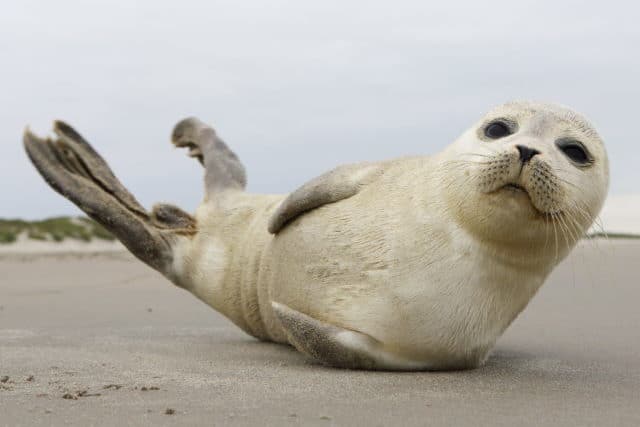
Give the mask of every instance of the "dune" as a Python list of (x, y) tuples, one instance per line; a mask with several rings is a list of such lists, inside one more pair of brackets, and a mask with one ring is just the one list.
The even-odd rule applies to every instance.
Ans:
[(20, 234), (15, 242), (11, 243), (0, 244), (0, 256), (14, 254), (18, 255), (41, 254), (84, 254), (114, 252), (122, 252), (127, 250), (120, 242), (97, 239), (93, 239), (89, 241), (67, 238), (60, 242), (43, 240), (31, 239), (25, 234)]

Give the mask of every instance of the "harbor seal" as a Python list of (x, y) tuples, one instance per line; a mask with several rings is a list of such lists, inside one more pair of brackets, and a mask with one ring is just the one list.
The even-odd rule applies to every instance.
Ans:
[(315, 360), (333, 367), (396, 370), (436, 370), (473, 368), (482, 364), (494, 343), (535, 294), (551, 271), (568, 253), (598, 215), (608, 188), (608, 159), (602, 140), (586, 119), (564, 107), (529, 102), (516, 102), (498, 106), (438, 154), (341, 166), (308, 182), (288, 195), (259, 195), (245, 192), (246, 174), (241, 162), (210, 126), (192, 117), (175, 126), (171, 141), (199, 160), (205, 168), (205, 197), (193, 216), (172, 205), (158, 204), (149, 212), (127, 191), (96, 151), (69, 125), (55, 122), (56, 139), (41, 139), (27, 130), (23, 140), (30, 159), (49, 184), (112, 232), (135, 256), (230, 319), (249, 334), (260, 339), (289, 344)]

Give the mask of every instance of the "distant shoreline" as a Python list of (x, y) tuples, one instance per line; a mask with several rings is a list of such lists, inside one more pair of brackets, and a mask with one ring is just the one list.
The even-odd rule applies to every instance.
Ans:
[[(85, 217), (56, 217), (35, 221), (27, 221), (16, 219), (0, 219), (0, 257), (36, 255), (40, 256), (53, 255), (80, 255), (84, 256), (126, 252), (126, 248), (106, 230), (90, 219)], [(640, 240), (640, 234), (620, 232), (595, 232), (585, 236), (582, 240)]]
[[(50, 252), (54, 253), (73, 252), (88, 253), (122, 251), (127, 250), (115, 238), (110, 232), (90, 218), (80, 216), (78, 217), (61, 216), (32, 221), (28, 221), (20, 219), (0, 219), (0, 253), (43, 253)], [(640, 234), (619, 231), (611, 232), (600, 232), (588, 233), (583, 239), (587, 240), (596, 239), (627, 239), (631, 240), (640, 239)]]
[(596, 233), (590, 233), (585, 236), (584, 239), (596, 239), (600, 238), (605, 239), (640, 239), (640, 235), (638, 234), (619, 232), (598, 232)]
[[(119, 241), (109, 241), (93, 240), (88, 242), (74, 239), (66, 239), (59, 242), (31, 240), (25, 237), (23, 237), (12, 243), (0, 244), (0, 259), (7, 258), (15, 258), (28, 259), (52, 256), (53, 257), (84, 257), (103, 256), (120, 258), (121, 257), (133, 258)], [(619, 243), (621, 244), (626, 243), (633, 244), (640, 243), (640, 236), (617, 233), (613, 233), (607, 237), (599, 233), (600, 234), (587, 236), (580, 242), (585, 245), (594, 244)]]
[(41, 256), (61, 256), (65, 255), (74, 256), (85, 256), (119, 254), (128, 254), (126, 249), (119, 241), (103, 241), (95, 240), (87, 242), (73, 239), (66, 239), (60, 242), (53, 242), (28, 240), (28, 238), (22, 237), (15, 242), (11, 243), (0, 244), (0, 259), (5, 258)]

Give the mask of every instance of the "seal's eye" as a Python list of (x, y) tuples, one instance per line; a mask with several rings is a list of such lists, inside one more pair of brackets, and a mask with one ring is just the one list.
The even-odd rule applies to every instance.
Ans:
[(591, 157), (584, 146), (579, 141), (568, 139), (561, 139), (556, 142), (558, 147), (568, 158), (574, 162), (579, 165), (587, 165), (593, 162)]
[(511, 129), (508, 124), (501, 120), (497, 120), (490, 123), (486, 126), (485, 131), (485, 136), (491, 139), (497, 139), (505, 137), (513, 133)]

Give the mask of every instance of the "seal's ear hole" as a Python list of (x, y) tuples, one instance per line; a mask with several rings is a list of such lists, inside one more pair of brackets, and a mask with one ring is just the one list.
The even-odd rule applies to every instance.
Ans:
[(505, 137), (514, 133), (514, 130), (510, 124), (503, 120), (498, 119), (491, 122), (486, 126), (484, 132), (486, 137), (493, 139), (497, 139)]

